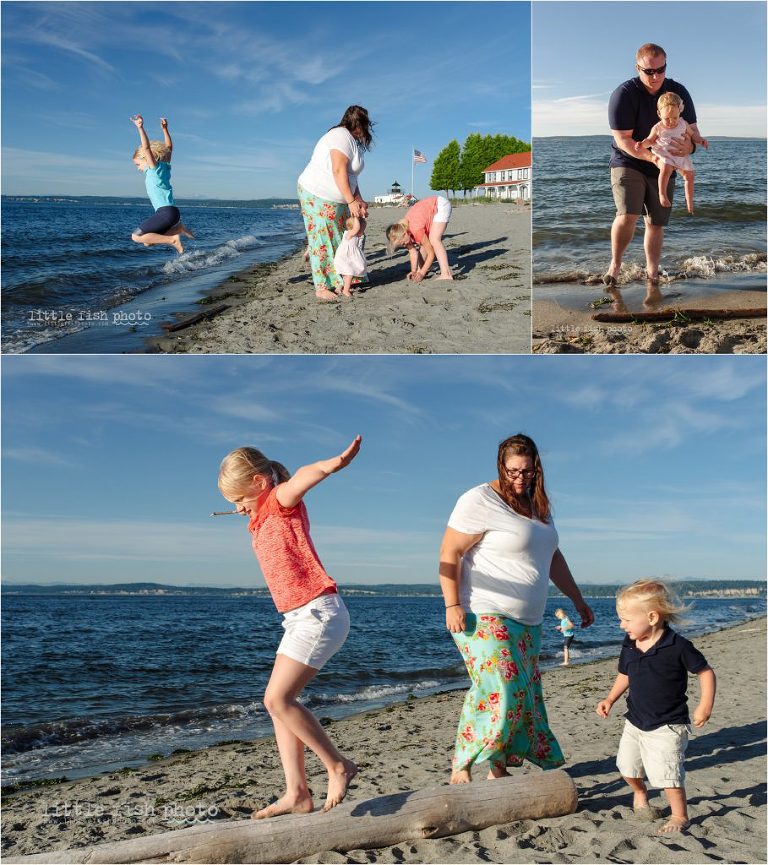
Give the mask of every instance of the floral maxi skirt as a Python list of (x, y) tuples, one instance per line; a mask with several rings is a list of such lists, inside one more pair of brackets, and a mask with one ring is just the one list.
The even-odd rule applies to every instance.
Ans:
[(542, 626), (528, 626), (501, 615), (468, 613), (465, 632), (452, 635), (466, 665), (472, 684), (466, 696), (459, 723), (453, 762), (453, 772), (468, 769), (472, 764), (488, 760), (494, 767), (521, 766), (524, 758), (544, 769), (556, 768), (565, 762), (558, 742), (549, 728), (538, 665)]
[(334, 255), (342, 240), (345, 229), (345, 223), (350, 214), (348, 205), (326, 200), (307, 192), (300, 184), (297, 191), (306, 231), (312, 275), (315, 291), (323, 289), (334, 291), (341, 289), (343, 281), (334, 268)]

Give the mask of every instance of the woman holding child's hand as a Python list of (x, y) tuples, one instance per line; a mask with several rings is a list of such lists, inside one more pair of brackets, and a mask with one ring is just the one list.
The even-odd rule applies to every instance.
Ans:
[(368, 112), (360, 106), (349, 106), (339, 123), (320, 138), (315, 147), (310, 161), (298, 179), (298, 194), (308, 239), (308, 250), (316, 296), (321, 301), (336, 301), (342, 288), (342, 280), (334, 266), (334, 256), (342, 240), (346, 221), (351, 216), (361, 219), (367, 218), (368, 206), (363, 198), (358, 185), (358, 177), (364, 167), (364, 153), (371, 148), (373, 122), (369, 119)]
[(472, 764), (488, 760), (491, 779), (507, 776), (507, 766), (520, 766), (525, 759), (547, 770), (565, 762), (559, 746), (548, 725), (538, 666), (541, 628), (550, 580), (572, 601), (580, 617), (582, 629), (594, 623), (593, 613), (583, 598), (558, 547), (558, 539), (544, 485), (543, 469), (535, 443), (522, 433), (500, 443), (497, 459), (498, 479), (473, 488), (460, 497), (450, 517), (440, 549), (440, 581), (446, 608), (446, 625), (462, 655), (472, 682), (460, 719), (453, 761), (452, 784), (470, 782)]

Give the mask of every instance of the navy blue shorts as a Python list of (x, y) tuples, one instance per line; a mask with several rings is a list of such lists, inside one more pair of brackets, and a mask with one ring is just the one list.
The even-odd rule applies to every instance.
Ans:
[(565, 649), (570, 647), (574, 640), (574, 635), (572, 635), (564, 638), (564, 645)]
[(139, 227), (135, 229), (134, 234), (139, 235), (150, 233), (164, 234), (179, 223), (181, 218), (179, 209), (174, 206), (165, 206), (160, 208), (149, 218), (141, 223)]

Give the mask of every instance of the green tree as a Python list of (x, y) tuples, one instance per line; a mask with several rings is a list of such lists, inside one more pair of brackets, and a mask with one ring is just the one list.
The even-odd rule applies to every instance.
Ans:
[(465, 141), (461, 154), (460, 165), (461, 187), (465, 195), (467, 191), (484, 182), (483, 170), (506, 155), (523, 152), (530, 151), (532, 146), (514, 137), (502, 134), (481, 136), (478, 132), (469, 135)]
[(432, 174), (429, 187), (433, 190), (455, 191), (461, 187), (459, 177), (460, 153), (460, 147), (457, 140), (452, 140), (437, 156), (434, 161)]

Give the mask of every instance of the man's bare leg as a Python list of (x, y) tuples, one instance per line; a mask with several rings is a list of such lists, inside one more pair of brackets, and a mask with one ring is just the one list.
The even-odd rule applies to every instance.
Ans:
[(659, 269), (664, 236), (664, 226), (652, 225), (646, 216), (645, 223), (644, 248), (646, 259), (646, 267), (647, 275), (649, 280), (658, 282), (659, 276)]
[(617, 214), (612, 225), (611, 232), (611, 262), (606, 273), (607, 277), (618, 278), (624, 254), (633, 238), (639, 216), (632, 214)]

